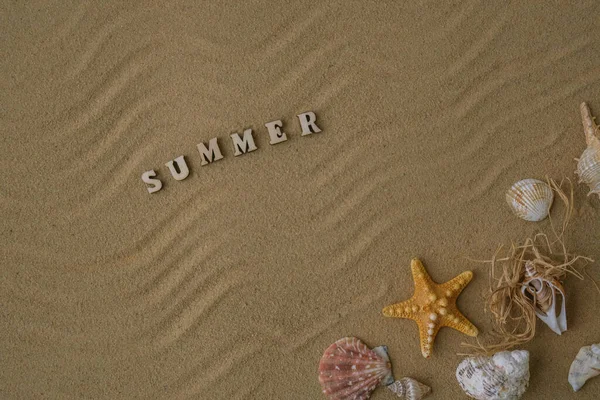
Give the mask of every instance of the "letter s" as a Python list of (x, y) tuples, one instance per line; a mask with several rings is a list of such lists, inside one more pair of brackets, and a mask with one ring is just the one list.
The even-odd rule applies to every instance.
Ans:
[(153, 186), (148, 186), (147, 189), (149, 193), (153, 193), (158, 191), (161, 190), (162, 186), (162, 182), (158, 179), (151, 178), (157, 175), (155, 171), (154, 170), (150, 170), (145, 172), (144, 172), (141, 177), (142, 181)]

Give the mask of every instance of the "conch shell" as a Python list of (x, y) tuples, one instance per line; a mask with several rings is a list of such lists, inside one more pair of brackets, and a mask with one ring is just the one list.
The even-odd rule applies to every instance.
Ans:
[(561, 283), (556, 279), (549, 279), (540, 274), (532, 261), (525, 262), (525, 278), (522, 288), (522, 292), (532, 301), (536, 315), (541, 320), (547, 325), (556, 333), (560, 335), (567, 330), (566, 309), (565, 292)]
[(370, 350), (360, 339), (353, 337), (345, 337), (335, 342), (326, 349), (321, 359), (319, 367), (319, 380), (323, 389), (323, 393), (331, 400), (364, 400), (368, 399), (377, 386), (383, 385), (387, 387), (401, 399), (412, 400), (419, 400), (425, 397), (432, 389), (411, 378), (403, 378), (395, 382), (392, 374), (391, 365), (386, 346), (380, 346)]
[(587, 104), (584, 101), (580, 106), (581, 115), (586, 139), (587, 147), (578, 160), (576, 173), (579, 177), (581, 182), (589, 186), (590, 190), (589, 195), (594, 193), (600, 195), (600, 139), (595, 135), (599, 128), (595, 123)]
[(400, 399), (415, 400), (419, 400), (427, 396), (431, 392), (431, 388), (419, 382), (414, 379), (407, 377), (405, 377), (387, 386), (387, 388), (397, 395)]
[(552, 188), (545, 182), (535, 179), (524, 179), (513, 184), (506, 194), (506, 200), (515, 215), (527, 221), (540, 221), (546, 218), (548, 215), (554, 199), (554, 194)]
[(587, 380), (600, 374), (600, 344), (593, 344), (590, 346), (585, 346), (580, 349), (570, 368), (568, 379), (574, 391), (578, 391), (585, 384)]
[(529, 352), (522, 350), (504, 351), (495, 354), (491, 357), (479, 356), (466, 358), (459, 365), (456, 372), (457, 381), (468, 396), (480, 400), (518, 400), (525, 392), (529, 383)]

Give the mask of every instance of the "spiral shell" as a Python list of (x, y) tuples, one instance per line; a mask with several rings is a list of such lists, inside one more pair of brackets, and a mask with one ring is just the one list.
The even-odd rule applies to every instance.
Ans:
[(566, 301), (564, 288), (560, 282), (556, 279), (551, 279), (547, 278), (537, 270), (532, 261), (525, 262), (525, 276), (521, 290), (531, 301), (534, 307), (535, 312), (538, 318), (552, 329), (556, 333), (560, 335), (567, 330), (566, 309)]
[(529, 383), (529, 352), (521, 350), (507, 351), (497, 353), (490, 357), (479, 356), (466, 358), (459, 365), (456, 372), (458, 382), (467, 395), (479, 400), (518, 400), (525, 392)]
[(431, 388), (411, 378), (405, 377), (387, 386), (387, 388), (397, 395), (400, 399), (413, 400), (420, 400), (427, 396), (431, 392)]
[(590, 346), (585, 346), (580, 349), (570, 368), (568, 379), (574, 391), (578, 391), (589, 379), (600, 374), (600, 344), (593, 344)]
[(594, 193), (600, 195), (600, 141), (596, 135), (598, 128), (594, 121), (589, 108), (585, 102), (581, 104), (580, 109), (586, 138), (587, 148), (582, 154), (578, 161), (576, 173), (579, 177), (581, 183), (585, 183), (590, 189), (589, 195)]
[(506, 200), (513, 212), (519, 217), (528, 221), (540, 221), (547, 217), (554, 198), (554, 194), (551, 187), (545, 182), (535, 179), (525, 179), (515, 183), (506, 193)]

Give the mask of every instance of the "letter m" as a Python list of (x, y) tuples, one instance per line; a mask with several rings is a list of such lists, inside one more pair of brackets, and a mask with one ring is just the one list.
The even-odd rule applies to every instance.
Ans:
[(203, 166), (218, 160), (222, 159), (223, 157), (218, 144), (217, 138), (216, 137), (209, 140), (208, 149), (204, 143), (197, 144), (197, 148), (202, 159), (201, 164)]
[(252, 133), (252, 129), (246, 129), (243, 134), (243, 138), (240, 138), (239, 134), (235, 133), (230, 135), (233, 142), (234, 152), (234, 156), (238, 156), (257, 149), (253, 139)]

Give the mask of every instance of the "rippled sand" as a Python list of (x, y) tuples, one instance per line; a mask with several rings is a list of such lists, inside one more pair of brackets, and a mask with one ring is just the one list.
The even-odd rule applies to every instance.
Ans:
[[(0, 253), (1, 354), (0, 397), (9, 399), (321, 399), (317, 366), (323, 350), (341, 336), (358, 336), (371, 346), (387, 344), (397, 377), (409, 375), (433, 387), (433, 399), (464, 398), (454, 376), (461, 342), (471, 339), (447, 328), (439, 333), (433, 359), (421, 358), (416, 327), (413, 322), (383, 318), (381, 308), (411, 296), (410, 257), (421, 257), (435, 281), (445, 281), (470, 268), (476, 277), (458, 301), (461, 308), (489, 339), (490, 321), (481, 304), (488, 285), (486, 268), (464, 258), (489, 258), (498, 244), (549, 229), (549, 222), (526, 223), (513, 217), (504, 202), (504, 192), (516, 179), (571, 176), (585, 144), (578, 108), (583, 100), (600, 116), (600, 6), (594, 0), (550, 5), (539, 2), (378, 2), (245, 2), (241, 5), (191, 2), (105, 1), (93, 5), (66, 1), (1, 4), (0, 111)], [(581, 346), (598, 341), (600, 296), (591, 283), (570, 278), (567, 283), (569, 329), (561, 338), (543, 326), (532, 344), (531, 387), (524, 399), (575, 398), (567, 382), (568, 367)], [(587, 188), (576, 186), (576, 211), (568, 241), (569, 249), (600, 260), (600, 199), (586, 196)], [(228, 134), (252, 127), (258, 151), (234, 158)], [(218, 136), (225, 159), (201, 168), (196, 144)], [(315, 110), (322, 133), (301, 137), (296, 114)], [(192, 170), (187, 180), (174, 181), (164, 163), (183, 154)], [(271, 147), (264, 123), (282, 118), (288, 141)], [(163, 190), (150, 196), (139, 176), (154, 168), (163, 181)], [(577, 396), (579, 400), (596, 398), (600, 381), (590, 381)], [(372, 399), (390, 399), (388, 391), (378, 390)], [(589, 274), (600, 280), (598, 268), (593, 264)]]

